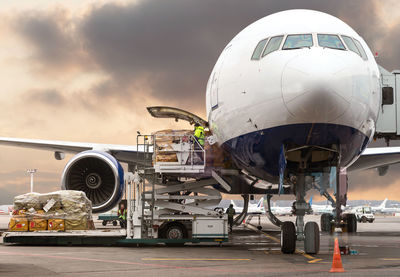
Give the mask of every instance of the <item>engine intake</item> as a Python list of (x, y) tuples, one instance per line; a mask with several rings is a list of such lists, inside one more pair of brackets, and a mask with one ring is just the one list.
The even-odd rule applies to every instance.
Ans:
[(87, 197), (92, 201), (93, 211), (95, 213), (99, 213), (107, 211), (113, 208), (121, 199), (123, 194), (124, 188), (123, 169), (119, 162), (112, 156), (108, 153), (96, 151), (85, 151), (76, 155), (69, 161), (64, 169), (62, 176), (62, 188), (69, 190), (77, 190), (84, 191)]

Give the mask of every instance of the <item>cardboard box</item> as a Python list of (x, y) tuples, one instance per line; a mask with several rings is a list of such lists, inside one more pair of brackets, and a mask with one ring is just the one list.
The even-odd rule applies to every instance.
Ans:
[(20, 231), (24, 232), (28, 231), (28, 221), (27, 219), (22, 217), (18, 217), (16, 218), (12, 217), (9, 222), (9, 231)]
[(46, 219), (34, 218), (33, 219), (29, 221), (29, 231), (40, 231), (47, 230), (47, 221)]
[(64, 231), (65, 229), (65, 223), (64, 219), (49, 219), (48, 222), (48, 230), (55, 231)]

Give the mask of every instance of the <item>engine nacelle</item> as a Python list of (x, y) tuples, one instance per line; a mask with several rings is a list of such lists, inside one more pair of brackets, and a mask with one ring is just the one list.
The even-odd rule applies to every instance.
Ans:
[(98, 151), (84, 151), (74, 156), (67, 164), (64, 169), (62, 176), (62, 188), (69, 190), (77, 190), (85, 192), (87, 197), (92, 201), (93, 213), (99, 213), (107, 211), (111, 209), (121, 200), (124, 190), (124, 174), (123, 169), (119, 162), (111, 155), (107, 153)]

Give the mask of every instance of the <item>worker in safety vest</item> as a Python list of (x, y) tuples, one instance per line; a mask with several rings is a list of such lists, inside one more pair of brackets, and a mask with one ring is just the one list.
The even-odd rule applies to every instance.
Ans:
[(229, 208), (226, 211), (226, 212), (228, 215), (229, 232), (232, 232), (233, 224), (233, 218), (236, 212), (234, 208), (233, 209), (233, 204), (230, 204)]
[(199, 125), (197, 122), (195, 125), (194, 136), (198, 142), (203, 148), (204, 146), (205, 138), (204, 127)]
[(194, 144), (195, 155), (196, 155), (202, 160), (200, 161), (204, 161), (203, 154), (202, 149), (203, 151), (205, 139), (204, 128), (204, 127), (197, 123), (195, 123), (194, 138), (195, 136), (196, 142), (195, 141)]
[(123, 203), (122, 204), (121, 202), (120, 207), (118, 211), (118, 218), (120, 222), (120, 226), (123, 228), (127, 227), (126, 226), (127, 218), (127, 211)]

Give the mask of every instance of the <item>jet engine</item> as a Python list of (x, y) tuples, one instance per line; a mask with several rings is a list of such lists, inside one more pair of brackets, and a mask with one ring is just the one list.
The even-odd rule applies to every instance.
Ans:
[(119, 162), (111, 155), (107, 153), (98, 151), (84, 151), (74, 156), (67, 164), (64, 169), (62, 176), (62, 188), (68, 190), (77, 190), (85, 192), (87, 197), (92, 201), (93, 213), (99, 213), (107, 211), (111, 209), (121, 200), (124, 190), (124, 184), (123, 169)]

